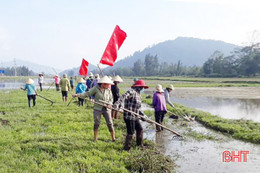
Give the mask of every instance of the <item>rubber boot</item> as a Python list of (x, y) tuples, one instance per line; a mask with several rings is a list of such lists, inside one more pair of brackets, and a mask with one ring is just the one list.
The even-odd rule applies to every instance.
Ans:
[(143, 130), (139, 131), (136, 133), (136, 138), (137, 146), (143, 147)]
[[(164, 127), (159, 127), (161, 128), (161, 131), (165, 130), (162, 128)], [(163, 125), (162, 121), (160, 124)]]
[(129, 151), (131, 147), (131, 142), (133, 138), (133, 135), (127, 135), (126, 138), (124, 148), (124, 150)]
[(98, 130), (94, 130), (94, 142), (96, 142), (98, 138)]
[(158, 125), (156, 125), (156, 132), (160, 132), (161, 131), (161, 127)]

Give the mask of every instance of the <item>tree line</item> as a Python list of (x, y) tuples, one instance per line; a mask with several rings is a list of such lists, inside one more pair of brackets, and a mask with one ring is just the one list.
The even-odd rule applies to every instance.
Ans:
[(157, 55), (153, 56), (154, 55), (147, 54), (144, 61), (139, 59), (134, 63), (133, 67), (122, 67), (106, 71), (106, 74), (112, 75), (117, 74), (123, 76), (184, 76), (207, 77), (239, 77), (243, 76), (252, 77), (260, 75), (260, 43), (250, 45), (240, 48), (234, 50), (231, 55), (225, 56), (221, 51), (215, 51), (202, 66), (184, 66), (180, 60), (176, 63), (170, 63), (165, 62), (159, 63)]
[(38, 74), (34, 72), (33, 71), (28, 69), (27, 67), (23, 66), (17, 66), (19, 67), (14, 68), (16, 67), (4, 67), (0, 68), (0, 70), (4, 70), (5, 71), (4, 75), (7, 76), (8, 76), (33, 76)]

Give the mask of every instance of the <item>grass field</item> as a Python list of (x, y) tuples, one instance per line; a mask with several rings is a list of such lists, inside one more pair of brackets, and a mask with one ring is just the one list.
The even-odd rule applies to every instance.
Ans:
[(0, 94), (0, 172), (103, 172), (101, 173), (115, 172), (172, 172), (174, 168), (174, 164), (170, 159), (159, 152), (153, 143), (149, 141), (145, 141), (146, 149), (140, 149), (133, 144), (133, 146), (129, 153), (122, 150), (124, 141), (125, 127), (123, 120), (121, 119), (114, 121), (117, 141), (113, 143), (103, 117), (99, 131), (99, 141), (93, 142), (93, 121), (92, 106), (86, 107), (78, 107), (74, 101), (69, 106), (61, 101), (61, 93), (53, 90), (38, 92), (43, 96), (47, 97), (55, 102), (52, 107), (47, 101), (37, 97), (37, 102), (36, 107), (28, 108), (26, 92), (15, 90), (12, 91), (2, 90)]

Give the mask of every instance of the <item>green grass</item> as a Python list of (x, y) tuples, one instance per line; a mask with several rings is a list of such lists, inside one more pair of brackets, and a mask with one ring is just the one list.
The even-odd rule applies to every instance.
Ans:
[[(239, 120), (225, 119), (218, 116), (212, 115), (210, 113), (201, 111), (191, 108), (189, 108), (179, 104), (175, 104), (175, 108), (172, 108), (167, 105), (167, 109), (172, 112), (178, 115), (178, 113), (185, 114), (194, 117), (196, 117), (196, 120), (205, 126), (212, 129), (228, 134), (237, 139), (238, 139), (254, 143), (260, 144), (260, 123), (249, 120)], [(194, 133), (192, 133), (188, 136), (192, 136), (198, 139), (206, 138), (210, 139), (212, 138), (211, 136), (207, 136)], [(143, 96), (143, 102), (150, 105), (152, 104), (152, 99), (150, 98), (145, 98), (145, 96)]]
[(104, 118), (101, 119), (101, 124), (99, 130), (99, 141), (93, 142), (93, 111), (92, 107), (78, 107), (74, 101), (69, 106), (61, 101), (61, 93), (53, 90), (38, 92), (43, 96), (47, 97), (55, 102), (52, 107), (47, 101), (37, 97), (37, 102), (36, 107), (28, 108), (26, 92), (16, 90), (9, 92), (1, 90), (0, 96), (0, 172), (96, 172), (100, 172), (104, 173), (109, 172), (170, 172), (174, 169), (174, 163), (167, 157), (163, 156), (151, 142), (145, 140), (145, 144), (148, 148), (143, 150), (133, 145), (129, 153), (122, 150), (124, 141), (125, 127), (123, 120), (114, 120), (117, 142), (111, 142), (111, 137), (106, 125)]
[[(209, 78), (183, 77), (179, 77), (181, 76), (175, 77), (164, 77), (152, 76), (150, 77), (137, 77), (137, 78), (145, 80), (146, 84), (150, 87), (155, 87), (156, 83), (155, 81), (161, 81), (159, 82), (165, 87), (169, 84), (173, 84), (174, 82), (174, 87), (256, 87), (260, 86), (260, 78)], [(125, 87), (126, 87), (133, 83), (133, 77), (126, 77), (123, 79), (127, 82), (125, 82), (119, 85)]]

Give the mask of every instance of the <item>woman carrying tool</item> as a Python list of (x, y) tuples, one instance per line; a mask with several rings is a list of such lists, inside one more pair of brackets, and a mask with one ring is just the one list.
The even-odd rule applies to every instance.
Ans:
[(64, 74), (62, 79), (60, 80), (59, 85), (61, 86), (62, 98), (63, 102), (67, 102), (68, 92), (69, 90), (70, 92), (70, 88), (71, 88), (69, 79), (67, 78), (67, 74)]
[(30, 108), (31, 106), (31, 100), (33, 100), (33, 106), (37, 105), (36, 104), (36, 95), (38, 95), (38, 94), (35, 88), (34, 82), (33, 80), (29, 78), (26, 82), (26, 84), (24, 88), (20, 88), (23, 90), (28, 90), (27, 92), (28, 104)]
[[(165, 115), (167, 112), (166, 106), (166, 102), (164, 94), (164, 90), (163, 90), (161, 85), (159, 83), (156, 87), (156, 91), (153, 96), (153, 103), (152, 103), (155, 110), (155, 118), (156, 122), (162, 125), (163, 120)], [(160, 126), (156, 125), (156, 131), (159, 132), (164, 129)]]
[[(122, 95), (116, 103), (115, 102), (113, 106), (117, 111), (122, 105), (123, 102), (124, 104), (123, 106), (125, 110), (126, 109), (138, 114), (144, 115), (141, 111), (141, 105), (142, 101), (141, 94), (143, 90), (148, 88), (143, 80), (137, 80), (131, 88), (131, 89), (126, 92), (126, 93)], [(142, 147), (143, 145), (143, 129), (138, 117), (135, 115), (127, 111), (124, 111), (123, 116), (124, 114), (124, 119), (126, 126), (127, 130), (127, 134), (124, 147), (124, 150), (129, 151), (131, 147), (131, 142), (133, 138), (134, 133), (136, 130), (136, 139), (137, 145)]]
[(174, 90), (173, 84), (172, 86), (170, 83), (169, 87), (168, 85), (164, 91), (165, 99), (167, 104), (168, 103), (171, 107), (175, 107), (174, 106), (170, 100), (170, 98), (169, 93)]
[(57, 74), (53, 77), (55, 81), (56, 91), (57, 91), (61, 90), (59, 89), (59, 85), (60, 79), (58, 75)]
[[(111, 79), (114, 81), (114, 85), (112, 85), (111, 90), (112, 90), (113, 98), (114, 103), (118, 100), (120, 96), (119, 89), (117, 85), (119, 84), (117, 83), (123, 82), (123, 81), (120, 76), (116, 75), (118, 76), (115, 76)], [(119, 118), (118, 113), (118, 111), (114, 110), (112, 112), (112, 116), (114, 119), (118, 119)]]
[[(81, 94), (85, 92), (86, 88), (85, 83), (86, 81), (82, 79), (84, 78), (79, 78), (81, 79), (79, 80), (76, 88), (76, 94)], [(82, 105), (83, 106), (84, 101), (85, 100), (79, 97), (78, 98), (78, 103), (80, 107)]]
[(98, 127), (99, 129), (101, 115), (103, 115), (106, 121), (107, 126), (111, 134), (112, 140), (113, 141), (115, 141), (115, 133), (112, 119), (111, 115), (111, 111), (113, 100), (113, 96), (111, 90), (109, 89), (109, 85), (113, 85), (113, 82), (106, 76), (105, 76), (98, 80), (98, 85), (92, 88), (88, 91), (84, 93), (80, 94), (74, 94), (73, 97), (77, 97), (84, 98), (88, 97), (95, 96), (95, 100), (96, 102), (103, 101), (108, 103), (112, 105), (108, 105), (109, 109), (105, 106), (102, 106), (96, 103), (94, 105), (94, 109), (93, 113), (94, 119), (94, 141), (97, 141), (98, 137)]

